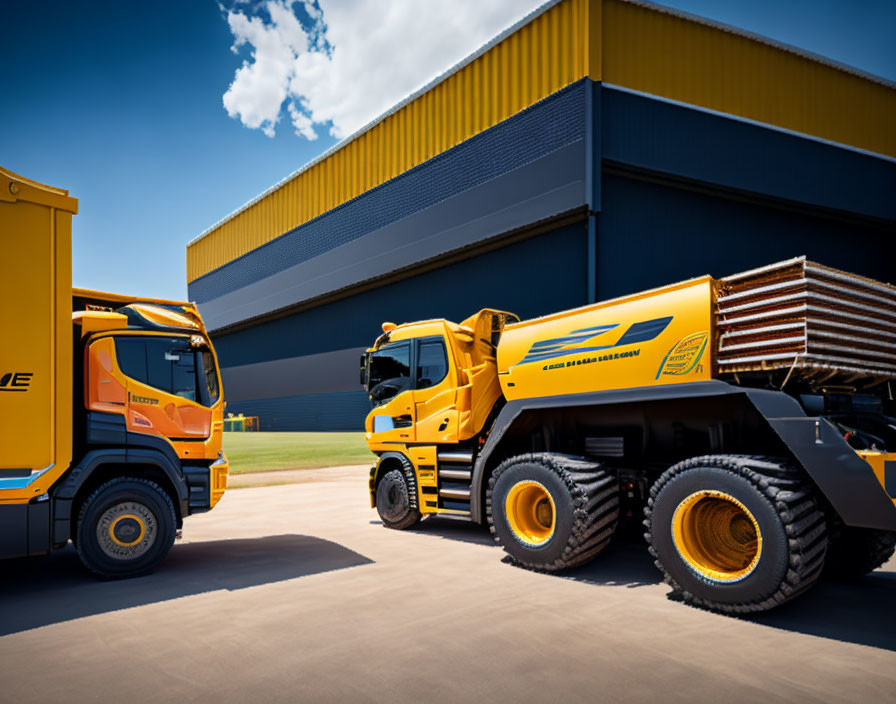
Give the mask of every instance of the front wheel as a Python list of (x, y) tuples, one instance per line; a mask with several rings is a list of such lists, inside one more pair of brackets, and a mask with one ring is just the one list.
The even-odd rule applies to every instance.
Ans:
[(411, 486), (405, 473), (398, 469), (393, 469), (385, 474), (380, 480), (376, 492), (376, 508), (381, 519), (386, 527), (401, 530), (411, 527), (420, 521), (421, 515), (416, 506), (414, 493), (415, 489)]
[(176, 515), (170, 498), (163, 489), (151, 481), (128, 477), (120, 477), (105, 483), (92, 492), (80, 509), (77, 530), (77, 549), (81, 560), (88, 569), (103, 578), (124, 578), (146, 574), (156, 567), (167, 555), (174, 542), (176, 534)]

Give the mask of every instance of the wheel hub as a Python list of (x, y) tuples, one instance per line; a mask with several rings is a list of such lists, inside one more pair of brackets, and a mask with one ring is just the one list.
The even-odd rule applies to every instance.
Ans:
[(679, 504), (672, 518), (673, 538), (675, 546), (685, 563), (697, 574), (713, 582), (722, 583), (736, 582), (745, 578), (755, 570), (760, 558), (762, 549), (762, 536), (757, 521), (745, 505), (729, 494), (720, 491), (704, 490), (690, 495)]
[(97, 523), (96, 535), (101, 550), (109, 557), (116, 559), (135, 559), (148, 551), (157, 538), (157, 523), (154, 515), (147, 506), (134, 502), (122, 502), (111, 507), (104, 512)]
[(517, 540), (526, 545), (533, 546), (542, 546), (550, 540), (555, 530), (556, 514), (554, 503), (550, 494), (542, 484), (527, 479), (512, 486), (505, 501), (505, 513), (510, 528)]

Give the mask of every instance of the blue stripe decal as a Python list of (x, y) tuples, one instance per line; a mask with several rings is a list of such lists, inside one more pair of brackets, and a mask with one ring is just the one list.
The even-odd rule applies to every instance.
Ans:
[(571, 331), (571, 334), (583, 333), (588, 332), (602, 332), (616, 328), (620, 324), (611, 324), (609, 325), (604, 325), (587, 328), (576, 330)]
[(553, 347), (571, 343), (582, 342), (594, 336), (593, 334), (585, 334), (583, 335), (572, 335), (564, 337), (538, 341), (532, 344), (532, 349), (542, 349), (548, 347)]
[(616, 346), (648, 341), (653, 339), (663, 332), (672, 320), (672, 316), (666, 317), (638, 323), (631, 326), (624, 334), (616, 344)]
[(0, 478), (0, 490), (19, 489), (26, 488), (47, 471), (55, 465), (51, 465), (43, 469), (34, 471), (27, 477), (14, 477)]
[(542, 355), (535, 357), (528, 355), (520, 362), (520, 364), (537, 361), (542, 361), (558, 357), (567, 356), (573, 354), (611, 349), (619, 345), (611, 345), (609, 346), (591, 347), (573, 348), (569, 348), (548, 354)]
[[(660, 318), (638, 322), (629, 327), (616, 343), (610, 345), (579, 347), (555, 343), (576, 343), (584, 341), (618, 327), (618, 324), (599, 326), (573, 331), (575, 333), (585, 332), (587, 334), (571, 335), (567, 337), (534, 342), (529, 351), (518, 364), (523, 364), (551, 359), (568, 355), (605, 350), (652, 340), (659, 336), (668, 327), (674, 316), (668, 316)], [(594, 334), (590, 331), (599, 331)]]

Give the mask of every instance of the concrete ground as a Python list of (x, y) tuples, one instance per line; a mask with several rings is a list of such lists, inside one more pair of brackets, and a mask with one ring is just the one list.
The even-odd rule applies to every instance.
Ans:
[(85, 574), (71, 548), (49, 557), (3, 563), (0, 579), (0, 702), (102, 701), (151, 702), (573, 702), (896, 702), (896, 560), (855, 586), (823, 584), (799, 600), (758, 618), (738, 619), (703, 612), (671, 601), (642, 545), (621, 542), (595, 562), (564, 577), (533, 573), (507, 565), (485, 530), (443, 519), (429, 520), (407, 533), (385, 530), (367, 505), (365, 467), (311, 471), (304, 483), (230, 491), (214, 512), (190, 519), (167, 561), (152, 576), (121, 582), (99, 582)]

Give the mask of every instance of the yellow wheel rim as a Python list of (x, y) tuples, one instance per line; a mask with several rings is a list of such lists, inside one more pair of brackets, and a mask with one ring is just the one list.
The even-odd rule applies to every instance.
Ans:
[(552, 497), (543, 485), (535, 481), (527, 480), (516, 483), (510, 490), (505, 500), (505, 513), (510, 528), (514, 535), (521, 543), (535, 547), (548, 543), (554, 533), (556, 521), (556, 511)]
[(762, 550), (762, 535), (757, 521), (745, 505), (729, 494), (720, 491), (704, 490), (690, 495), (678, 505), (672, 519), (673, 539), (678, 552), (691, 569), (706, 578), (715, 582), (727, 583), (740, 581), (753, 572), (758, 564)]
[[(116, 517), (109, 526), (108, 531), (109, 536), (114, 543), (122, 547), (131, 547), (140, 543), (143, 539), (146, 533), (146, 526), (141, 517), (133, 514), (123, 514)], [(116, 533), (116, 529), (122, 521), (134, 522), (138, 528), (138, 531), (135, 538), (128, 540), (124, 540)]]

